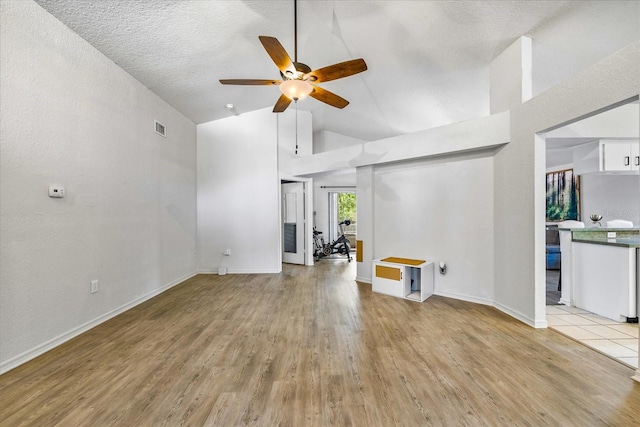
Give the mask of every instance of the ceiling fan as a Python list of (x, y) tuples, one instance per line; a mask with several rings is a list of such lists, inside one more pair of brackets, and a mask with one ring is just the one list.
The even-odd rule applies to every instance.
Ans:
[(284, 48), (276, 38), (267, 36), (259, 36), (259, 40), (280, 71), (282, 80), (256, 79), (221, 79), (219, 83), (231, 85), (278, 85), (282, 94), (275, 104), (273, 112), (277, 113), (285, 111), (292, 101), (297, 101), (309, 96), (334, 107), (342, 109), (349, 104), (347, 100), (317, 85), (317, 84), (350, 76), (367, 70), (367, 65), (362, 58), (339, 63), (322, 68), (313, 70), (307, 65), (298, 61), (297, 52), (297, 0), (294, 0), (294, 60), (292, 61)]

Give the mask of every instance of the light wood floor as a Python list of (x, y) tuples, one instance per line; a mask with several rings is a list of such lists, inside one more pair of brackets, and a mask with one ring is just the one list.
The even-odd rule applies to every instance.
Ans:
[(315, 267), (286, 266), (282, 275), (200, 275), (0, 377), (0, 426), (36, 425), (86, 426), (267, 425), (310, 426), (341, 425), (381, 426), (393, 425), (587, 426), (598, 425), (628, 426), (640, 424), (640, 385), (630, 379), (634, 371), (553, 331), (533, 329), (489, 307), (438, 297), (418, 303), (372, 293), (370, 285), (355, 283), (355, 263), (325, 260)]

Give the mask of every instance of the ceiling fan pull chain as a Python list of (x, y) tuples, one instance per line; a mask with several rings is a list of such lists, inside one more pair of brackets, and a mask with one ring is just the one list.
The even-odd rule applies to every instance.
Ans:
[(298, 114), (297, 99), (295, 102), (296, 111), (295, 114), (295, 153), (297, 156), (298, 152)]

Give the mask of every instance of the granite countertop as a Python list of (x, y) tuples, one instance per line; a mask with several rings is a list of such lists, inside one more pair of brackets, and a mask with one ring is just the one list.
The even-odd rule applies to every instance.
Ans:
[(640, 236), (638, 235), (615, 237), (617, 238), (608, 238), (605, 236), (600, 237), (596, 236), (592, 236), (576, 237), (574, 234), (573, 242), (588, 243), (606, 245), (618, 246), (632, 248), (640, 248)]
[(564, 230), (576, 232), (631, 232), (637, 234), (640, 230), (640, 228), (612, 228), (600, 227), (578, 228), (569, 228), (557, 227), (558, 230)]
[[(618, 246), (632, 248), (640, 248), (640, 231), (636, 228), (628, 228), (624, 229), (616, 228), (585, 228), (581, 229), (572, 229), (572, 242), (578, 242)], [(610, 234), (615, 234), (615, 237), (608, 235)]]

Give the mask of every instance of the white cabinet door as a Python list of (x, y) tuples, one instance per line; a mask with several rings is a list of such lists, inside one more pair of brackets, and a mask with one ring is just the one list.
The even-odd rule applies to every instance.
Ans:
[(405, 294), (404, 271), (404, 266), (396, 266), (374, 262), (373, 269), (372, 291), (397, 297), (404, 298)]
[(631, 156), (631, 144), (626, 142), (619, 143), (604, 143), (602, 152), (603, 156), (603, 171), (626, 171), (631, 170), (632, 159)]

